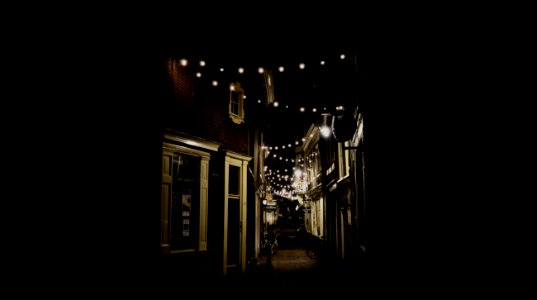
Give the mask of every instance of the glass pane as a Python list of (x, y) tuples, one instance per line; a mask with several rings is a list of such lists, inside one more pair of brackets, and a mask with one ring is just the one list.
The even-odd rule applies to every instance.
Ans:
[(228, 224), (227, 259), (227, 264), (230, 265), (239, 263), (240, 231), (240, 212), (239, 199), (234, 199), (230, 198), (228, 201)]
[(239, 98), (240, 94), (238, 92), (234, 91), (232, 91), (231, 94), (231, 107), (232, 113), (238, 115), (239, 113)]
[(232, 105), (232, 113), (238, 115), (239, 115), (239, 107), (238, 103), (233, 102)]
[(198, 243), (199, 217), (199, 194), (200, 158), (178, 153), (174, 153), (173, 160), (173, 166), (172, 197), (170, 221), (170, 242), (172, 250), (181, 249), (195, 249)]
[(229, 182), (228, 193), (231, 194), (238, 195), (239, 193), (239, 189), (240, 183), (239, 185), (240, 179), (240, 167), (230, 165), (229, 168)]

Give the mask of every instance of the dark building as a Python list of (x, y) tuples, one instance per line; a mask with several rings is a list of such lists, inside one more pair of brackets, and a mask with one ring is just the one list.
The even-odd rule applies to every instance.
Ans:
[[(206, 270), (225, 275), (236, 272), (245, 272), (248, 265), (254, 263), (258, 253), (259, 209), (260, 205), (259, 172), (263, 162), (259, 158), (262, 135), (254, 101), (261, 97), (265, 100), (266, 92), (264, 75), (247, 66), (234, 65), (228, 61), (219, 61), (212, 56), (200, 57), (194, 55), (168, 56), (161, 71), (166, 72), (166, 99), (162, 109), (163, 117), (162, 136), (162, 175), (160, 233), (160, 252), (166, 261), (177, 262), (178, 272), (189, 272), (181, 266), (190, 265), (197, 270)], [(242, 74), (246, 69), (250, 74)]]

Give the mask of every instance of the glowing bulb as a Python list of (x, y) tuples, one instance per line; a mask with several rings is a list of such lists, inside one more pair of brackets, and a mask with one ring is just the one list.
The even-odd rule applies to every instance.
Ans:
[(200, 62), (200, 66), (202, 66), (202, 67), (206, 65), (205, 61), (201, 60)]
[(300, 109), (300, 112), (304, 112), (305, 110), (304, 106), (303, 108), (302, 106)]
[(341, 54), (340, 57), (341, 60), (345, 59), (345, 55), (343, 54)]
[(301, 169), (296, 169), (294, 173), (296, 177), (301, 177), (302, 175), (303, 174)]
[(196, 77), (200, 78), (201, 77), (201, 73), (199, 72), (197, 72), (196, 75)]
[(280, 104), (276, 101), (273, 103), (274, 107), (278, 107), (279, 105)]
[(244, 70), (241, 66), (238, 70), (238, 72), (242, 74), (244, 71)]
[(331, 132), (330, 128), (328, 126), (324, 125), (322, 127), (321, 125), (320, 131), (322, 136), (326, 138), (330, 136)]
[(259, 103), (261, 103), (261, 100), (256, 101)]
[(280, 71), (278, 72), (283, 72), (284, 71), (284, 67), (282, 66), (280, 66), (278, 70)]
[(298, 145), (300, 143), (297, 141), (295, 141), (295, 145)]
[(181, 59), (180, 62), (181, 66), (187, 66), (188, 62), (186, 59)]
[(230, 90), (233, 91), (235, 90), (235, 87), (232, 83), (230, 86)]
[(300, 63), (299, 66), (300, 69), (304, 69), (305, 68), (305, 64), (304, 63)]
[(321, 65), (325, 65), (325, 61), (324, 60), (320, 62)]
[(264, 70), (261, 66), (259, 69), (258, 67), (258, 71), (260, 74), (264, 73)]
[(219, 83), (215, 80), (213, 80), (212, 83), (212, 85), (216, 87), (218, 84)]
[(303, 141), (301, 142), (305, 142), (305, 138), (300, 139)]
[(288, 143), (288, 147), (291, 147), (293, 145), (289, 144)]
[(220, 72), (224, 72), (224, 68), (220, 68)]
[(315, 112), (318, 110), (315, 108), (313, 108), (312, 111)]

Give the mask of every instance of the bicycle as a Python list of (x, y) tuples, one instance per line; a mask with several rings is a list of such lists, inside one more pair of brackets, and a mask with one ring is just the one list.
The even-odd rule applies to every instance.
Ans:
[(324, 239), (323, 236), (318, 237), (310, 234), (307, 245), (306, 254), (309, 258), (313, 259), (317, 259), (323, 256), (325, 251), (326, 244)]
[(277, 252), (279, 247), (277, 238), (278, 234), (276, 233), (269, 233), (264, 236), (264, 239), (261, 246), (264, 253), (264, 254), (268, 256), (273, 255)]

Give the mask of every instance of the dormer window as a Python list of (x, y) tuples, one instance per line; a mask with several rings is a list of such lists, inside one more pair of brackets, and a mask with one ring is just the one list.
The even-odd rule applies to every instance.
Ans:
[(230, 85), (230, 94), (229, 109), (229, 113), (230, 117), (234, 123), (239, 124), (244, 123), (244, 92), (239, 82), (235, 82)]

